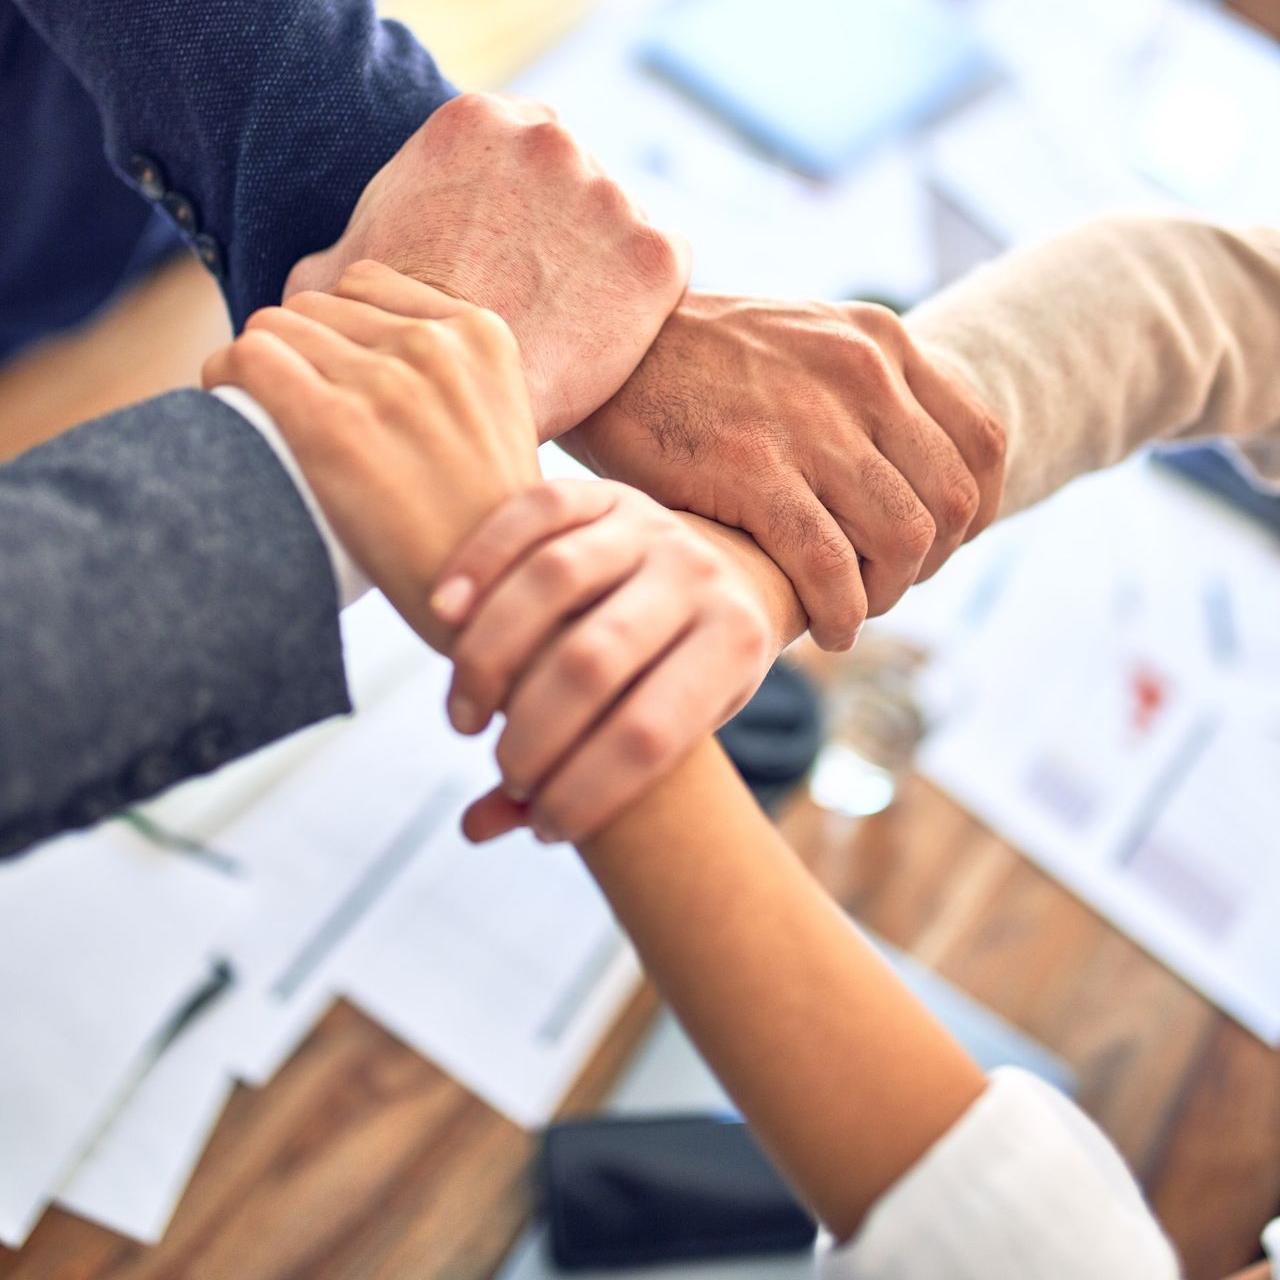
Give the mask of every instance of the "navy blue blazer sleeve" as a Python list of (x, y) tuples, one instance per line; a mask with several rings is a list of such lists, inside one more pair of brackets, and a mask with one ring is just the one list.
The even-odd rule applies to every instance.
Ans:
[(68, 829), (80, 827), (321, 719), (349, 710), (332, 565), (295, 485), (255, 428), (216, 397), (186, 390), (153, 399), (73, 430), (0, 467), (0, 523), (5, 539), (0, 564), (0, 858)]
[(287, 272), (299, 257), (332, 243), (340, 234), (364, 185), (428, 116), (454, 93), (430, 57), (401, 24), (376, 19), (372, 0), (226, 0), (205, 5), (176, 0), (16, 0), (16, 5), (86, 88), (102, 116), (108, 159), (144, 196), (168, 212), (222, 285), (237, 329), (255, 308), (278, 302)]

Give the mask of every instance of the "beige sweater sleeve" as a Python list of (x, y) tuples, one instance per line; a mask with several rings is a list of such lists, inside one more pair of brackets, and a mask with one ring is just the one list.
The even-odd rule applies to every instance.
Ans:
[(1013, 511), (1038, 500), (1082, 472), (1110, 465), (1150, 440), (1221, 436), (1235, 438), (1264, 477), (1280, 480), (1280, 229), (1236, 231), (1191, 219), (1154, 217), (1108, 218), (1032, 248), (1016, 251), (973, 273), (912, 312), (907, 325), (917, 341), (964, 377), (1006, 427), (1009, 439), (1004, 512)]

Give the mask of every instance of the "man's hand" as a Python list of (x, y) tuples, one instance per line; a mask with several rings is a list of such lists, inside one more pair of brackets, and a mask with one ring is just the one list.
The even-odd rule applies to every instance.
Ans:
[(536, 436), (515, 339), (498, 315), (459, 301), (374, 262), (359, 262), (345, 270), (333, 295), (305, 292), (251, 317), (243, 335), (205, 363), (203, 385), (235, 384), (250, 393), (275, 420), (332, 527), (347, 551), (423, 638), (443, 650), (453, 635), (429, 606), (436, 576), (448, 553), (509, 496), (537, 481)]
[(691, 293), (671, 317), (638, 370), (613, 400), (560, 443), (602, 475), (637, 485), (663, 503), (748, 531), (790, 577), (809, 617), (814, 638), (827, 649), (852, 645), (864, 617), (885, 612), (911, 584), (929, 575), (966, 539), (984, 528), (997, 513), (1003, 482), (1004, 438), (999, 426), (970, 392), (935, 366), (912, 342), (898, 318), (885, 308), (861, 304), (784, 303)]
[(299, 289), (329, 290), (354, 259), (376, 259), (447, 293), (498, 313), (517, 336), (540, 436), (547, 440), (581, 421), (617, 391), (637, 365), (684, 290), (690, 265), (685, 243), (654, 228), (543, 106), (490, 95), (468, 94), (440, 107), (368, 184), (342, 237), (329, 249), (300, 260), (287, 280), (286, 298)]
[(498, 709), (506, 712), (506, 724), (496, 750), (505, 785), (471, 807), (464, 826), (473, 839), (486, 839), (528, 821), (543, 839), (580, 839), (599, 828), (642, 794), (743, 705), (758, 686), (776, 653), (776, 638), (753, 574), (689, 523), (628, 486), (595, 481), (562, 481), (542, 484), (510, 499), (455, 551), (442, 573), (436, 606), (443, 619), (458, 626), (449, 709), (454, 725), (463, 732), (479, 732)]

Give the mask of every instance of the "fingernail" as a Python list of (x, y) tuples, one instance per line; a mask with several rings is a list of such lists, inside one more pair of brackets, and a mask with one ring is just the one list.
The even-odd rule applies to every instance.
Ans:
[(556, 829), (549, 823), (540, 819), (533, 822), (532, 829), (535, 837), (544, 844), (558, 843), (562, 838)]
[(451, 695), (448, 704), (449, 717), (455, 729), (464, 734), (474, 734), (483, 726), (480, 712), (473, 700), (461, 695)]
[(475, 591), (474, 583), (466, 576), (456, 575), (447, 579), (437, 587), (430, 600), (431, 607), (440, 619), (447, 623), (454, 624), (462, 620), (474, 597)]
[(522, 804), (528, 800), (530, 795), (529, 789), (512, 782), (504, 781), (502, 788), (507, 797), (514, 802), (518, 804)]

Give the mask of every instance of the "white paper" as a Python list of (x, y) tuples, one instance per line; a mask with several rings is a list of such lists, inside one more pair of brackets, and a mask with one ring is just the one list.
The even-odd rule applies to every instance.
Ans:
[(115, 822), (86, 834), (69, 836), (34, 850), (0, 870), (0, 1022), (4, 1037), (0, 1076), (0, 1241), (15, 1247), (22, 1243), (45, 1206), (143, 1067), (167, 1024), (205, 977), (218, 940), (244, 906), (245, 885), (183, 855), (157, 850), (124, 825)]
[(524, 832), (480, 848), (469, 846), (450, 824), (413, 863), (399, 889), (370, 914), (336, 967), (342, 991), (370, 1014), (518, 1124), (530, 1129), (547, 1123), (638, 982), (638, 964), (603, 899), (571, 846), (543, 847)]
[(221, 1019), (213, 1012), (179, 1036), (160, 1057), (75, 1170), (58, 1196), (59, 1205), (110, 1229), (148, 1244), (160, 1241), (235, 1084), (225, 1059)]
[[(939, 660), (958, 690), (949, 718), (926, 744), (921, 766), (930, 777), (1012, 840), (1018, 847), (1263, 1039), (1280, 1042), (1280, 679), (1280, 666), (1261, 664), (1259, 653), (1274, 655), (1280, 552), (1264, 535), (1182, 485), (1139, 465), (1083, 482), (1024, 520), (1021, 554), (988, 621), (956, 654)], [(1231, 645), (1222, 645), (1222, 612), (1230, 614)]]
[(457, 828), (463, 807), (496, 780), (492, 736), (462, 739), (447, 726), (442, 707), (449, 664), (424, 652), (419, 672), (218, 836), (218, 843), (251, 872), (258, 889), (259, 912), (230, 949), (249, 982), (241, 998), (257, 1005), (251, 1030), (235, 1054), (236, 1071), (251, 1082), (266, 1079), (336, 995), (345, 995), (515, 1121), (532, 1127), (548, 1119), (637, 981), (637, 966), (605, 903), (571, 848), (544, 848), (524, 833), (478, 849), (466, 844)]

